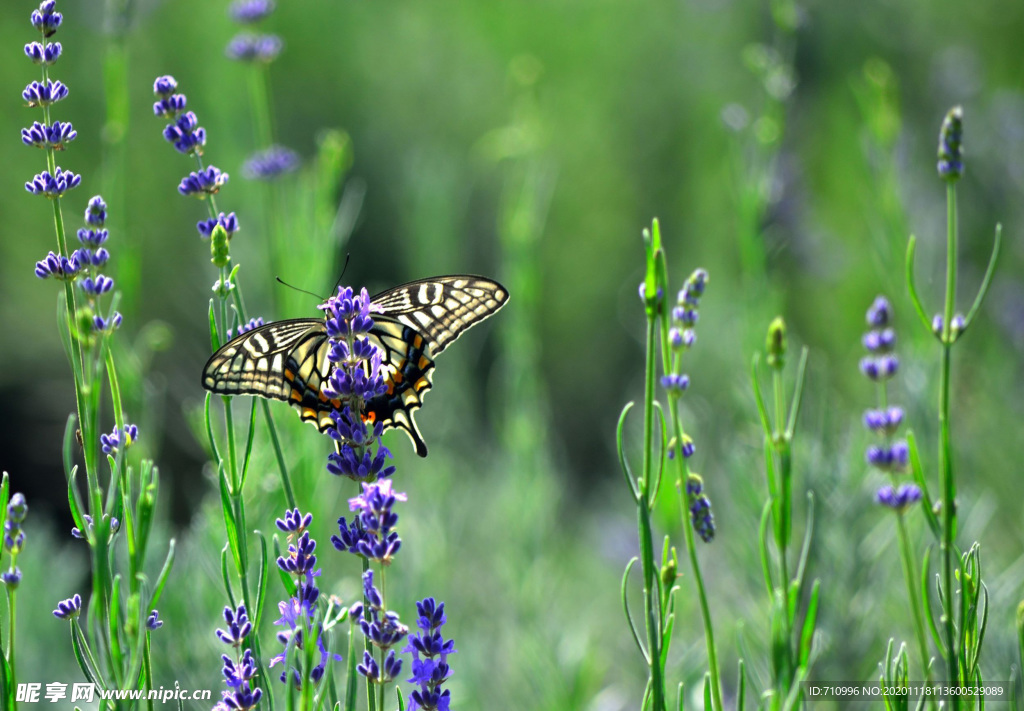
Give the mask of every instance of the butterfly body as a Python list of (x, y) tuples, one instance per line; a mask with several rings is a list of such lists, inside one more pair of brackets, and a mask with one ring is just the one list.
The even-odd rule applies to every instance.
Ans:
[[(368, 401), (364, 415), (368, 422), (382, 422), (385, 428), (401, 428), (410, 436), (419, 456), (426, 456), (427, 448), (414, 419), (414, 411), (422, 406), (424, 393), (431, 387), (435, 356), (472, 326), (497, 312), (507, 302), (508, 292), (495, 281), (476, 276), (454, 275), (415, 281), (386, 290), (370, 299), (379, 312), (371, 314), (375, 323), (368, 337), (381, 351), (387, 392)], [(342, 403), (324, 396), (322, 385), (330, 376), (329, 343), (323, 319), (304, 318), (273, 322), (237, 336), (212, 355), (203, 370), (202, 386), (211, 392), (228, 395), (253, 395), (287, 402), (298, 409), (301, 419), (315, 425), (322, 433), (334, 425), (332, 414)]]

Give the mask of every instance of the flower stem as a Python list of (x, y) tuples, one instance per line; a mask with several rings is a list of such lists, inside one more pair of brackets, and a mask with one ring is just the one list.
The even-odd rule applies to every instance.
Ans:
[[(920, 598), (917, 589), (917, 574), (911, 544), (902, 510), (896, 513), (903, 566), (907, 587), (908, 595), (911, 605), (914, 618), (915, 628), (923, 668), (927, 682), (931, 685), (932, 679), (925, 625)], [(936, 704), (935, 698), (930, 696), (930, 705), (933, 709)]]
[(644, 610), (653, 704), (652, 711), (666, 711), (665, 690), (662, 676), (660, 610), (660, 602), (655, 579), (657, 573), (654, 558), (653, 541), (648, 490), (653, 479), (654, 458), (653, 445), (654, 394), (656, 375), (656, 353), (655, 340), (657, 315), (652, 311), (648, 311), (646, 349), (643, 456), (643, 473), (639, 485), (639, 494), (637, 498), (639, 537), (644, 588)]
[[(957, 686), (959, 677), (957, 640), (954, 615), (954, 582), (953, 577), (954, 539), (956, 523), (955, 499), (956, 489), (952, 460), (952, 447), (950, 425), (950, 382), (951, 376), (952, 318), (955, 305), (957, 266), (957, 213), (955, 184), (951, 180), (947, 185), (947, 259), (945, 304), (942, 334), (942, 352), (940, 378), (939, 409), (940, 440), (939, 449), (940, 486), (942, 502), (942, 539), (941, 548), (943, 559), (942, 581), (946, 608), (943, 612), (943, 620), (947, 651), (947, 667), (950, 686)], [(955, 695), (950, 695), (951, 708), (955, 711), (959, 708), (959, 698)]]

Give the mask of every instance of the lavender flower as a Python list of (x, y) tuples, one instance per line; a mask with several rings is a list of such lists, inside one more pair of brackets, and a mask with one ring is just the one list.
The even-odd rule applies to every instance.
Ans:
[(57, 608), (53, 611), (53, 615), (59, 619), (66, 620), (75, 618), (79, 616), (81, 610), (82, 600), (80, 594), (75, 594), (74, 596), (58, 603)]
[(145, 625), (147, 629), (154, 631), (163, 626), (164, 622), (159, 619), (159, 612), (155, 608), (147, 617)]
[(184, 196), (196, 196), (203, 200), (206, 196), (216, 194), (224, 184), (228, 183), (229, 175), (214, 166), (210, 166), (197, 172), (190, 172), (180, 183), (178, 189), (179, 193)]
[(215, 228), (218, 226), (222, 227), (227, 234), (227, 239), (230, 240), (234, 233), (238, 231), (239, 227), (238, 221), (234, 212), (227, 214), (221, 212), (216, 219), (212, 218), (197, 222), (197, 228), (202, 238), (210, 238)]
[(336, 549), (343, 552), (347, 551), (389, 565), (401, 546), (401, 540), (394, 528), (398, 521), (398, 515), (391, 510), (395, 502), (408, 500), (406, 494), (393, 491), (391, 479), (383, 479), (373, 483), (363, 483), (363, 494), (349, 500), (350, 511), (359, 512), (350, 524), (345, 517), (338, 518), (339, 535), (332, 536), (331, 540)]
[(230, 41), (225, 51), (226, 56), (233, 60), (249, 62), (259, 62), (268, 63), (273, 61), (280, 53), (283, 47), (283, 42), (277, 35), (269, 34), (253, 34), (245, 32), (237, 35)]
[(922, 491), (916, 484), (902, 484), (897, 489), (890, 485), (884, 486), (877, 491), (876, 496), (876, 500), (879, 504), (900, 512), (906, 510), (909, 506), (918, 501), (922, 498)]
[[(375, 646), (386, 652), (400, 642), (408, 633), (408, 628), (400, 622), (398, 614), (384, 609), (384, 603), (379, 591), (373, 584), (373, 570), (368, 570), (363, 573), (364, 601), (354, 604), (350, 610), (351, 621), (358, 623), (365, 637)], [(385, 664), (384, 673), (374, 665), (367, 665), (364, 657), (365, 672), (362, 668), (359, 672), (376, 683), (388, 683), (400, 673), (402, 663), (399, 659), (391, 665)]]
[(232, 329), (230, 329), (226, 332), (226, 337), (229, 341), (236, 336), (239, 336), (247, 332), (264, 325), (264, 321), (262, 317), (255, 317), (250, 319), (247, 323), (238, 325), (237, 333), (234, 333)]
[(77, 133), (70, 123), (63, 123), (58, 121), (49, 126), (34, 121), (32, 126), (21, 131), (23, 143), (28, 146), (56, 150), (64, 150), (65, 144), (69, 143), (77, 137)]
[(241, 603), (235, 611), (228, 607), (224, 607), (223, 616), (227, 626), (226, 630), (218, 628), (215, 635), (223, 642), (234, 647), (240, 647), (244, 639), (252, 630), (252, 624), (249, 619), (245, 605)]
[(276, 519), (276, 525), (282, 532), (300, 534), (311, 525), (313, 517), (311, 513), (301, 514), (298, 508), (286, 510), (284, 517)]
[(11, 496), (6, 508), (6, 518), (4, 526), (3, 546), (10, 554), (10, 564), (8, 570), (0, 574), (0, 581), (12, 590), (17, 588), (22, 578), (22, 573), (16, 565), (17, 557), (24, 545), (26, 535), (22, 529), (22, 523), (27, 519), (28, 507), (24, 494), (16, 493)]
[(716, 531), (710, 501), (703, 490), (703, 481), (699, 475), (692, 473), (687, 477), (686, 490), (687, 500), (691, 518), (691, 523), (695, 531), (705, 543), (710, 543), (713, 539)]
[[(111, 517), (107, 514), (104, 514), (102, 518), (110, 520), (109, 532), (112, 538), (119, 530), (120, 526), (120, 520), (116, 517)], [(82, 540), (86, 540), (87, 536), (77, 527), (71, 528), (71, 537)], [(88, 514), (82, 514), (89, 532), (93, 530), (93, 518)]]
[(253, 24), (260, 21), (270, 15), (275, 10), (275, 3), (271, 0), (235, 0), (229, 8), (229, 16), (236, 22), (242, 24)]
[(36, 263), (35, 268), (35, 273), (37, 277), (45, 279), (51, 277), (61, 280), (72, 280), (76, 278), (81, 268), (77, 255), (72, 255), (71, 258), (55, 254), (52, 250), (44, 259)]
[(243, 177), (252, 180), (271, 180), (283, 174), (292, 172), (298, 168), (299, 162), (299, 157), (297, 153), (283, 146), (275, 145), (252, 155), (243, 165)]
[(252, 631), (252, 624), (248, 617), (244, 604), (233, 610), (229, 607), (224, 608), (223, 616), (228, 629), (216, 629), (216, 636), (223, 642), (235, 648), (237, 656), (233, 659), (226, 655), (221, 656), (224, 663), (222, 673), (229, 690), (222, 692), (222, 700), (215, 708), (233, 709), (237, 711), (247, 711), (255, 707), (262, 697), (262, 689), (252, 687), (251, 680), (256, 676), (254, 659), (250, 650), (242, 650), (242, 645), (245, 639)]
[(322, 572), (315, 568), (317, 559), (315, 555), (316, 541), (311, 538), (307, 529), (313, 521), (312, 514), (303, 514), (296, 508), (285, 512), (284, 517), (276, 520), (276, 524), (280, 530), (287, 533), (290, 543), (287, 556), (282, 556), (277, 559), (278, 566), (283, 572), (296, 577), (296, 595), (278, 605), (281, 616), (274, 624), (283, 628), (276, 636), (285, 648), (270, 661), (270, 667), (286, 662), (290, 644), (299, 650), (303, 649), (304, 632), (314, 636), (320, 656), (319, 663), (304, 674), (297, 668), (283, 670), (280, 677), (282, 682), (287, 682), (289, 675), (297, 688), (307, 681), (315, 684), (323, 677), (328, 660), (340, 661), (342, 656), (334, 654), (329, 654), (324, 643), (324, 629), (316, 614), (320, 591), (315, 585), (315, 579)]
[(58, 165), (52, 175), (48, 170), (38, 174), (30, 181), (25, 183), (26, 190), (31, 193), (53, 199), (61, 197), (65, 192), (78, 186), (81, 181), (81, 176), (69, 170), (64, 170)]
[[(696, 333), (694, 328), (699, 319), (699, 305), (709, 279), (708, 274), (704, 269), (697, 269), (690, 275), (677, 295), (676, 305), (671, 310), (671, 324), (668, 334), (671, 357), (665, 374), (661, 376), (660, 381), (668, 394), (671, 401), (681, 396), (690, 386), (690, 377), (681, 371), (683, 355), (696, 343)], [(673, 437), (669, 453), (670, 458), (674, 458), (679, 453), (688, 458), (694, 453), (695, 447), (690, 437), (684, 437), (682, 441)], [(645, 293), (641, 284), (641, 299)]]
[(943, 121), (940, 131), (937, 168), (939, 176), (949, 182), (955, 182), (962, 174), (964, 169), (962, 144), (963, 128), (963, 110), (959, 105), (950, 109)]
[(59, 43), (50, 43), (32, 42), (25, 45), (24, 50), (27, 57), (35, 64), (42, 66), (49, 66), (55, 63), (62, 53), (62, 45)]
[(69, 93), (68, 88), (61, 82), (47, 79), (44, 83), (33, 81), (27, 85), (22, 94), (23, 99), (27, 102), (28, 107), (44, 107), (49, 106), (67, 97)]
[(62, 14), (55, 11), (56, 0), (46, 0), (39, 5), (39, 10), (34, 10), (31, 14), (31, 24), (42, 34), (45, 39), (55, 34), (62, 21)]
[(138, 437), (138, 427), (133, 424), (126, 424), (122, 432), (115, 426), (110, 434), (104, 434), (100, 436), (100, 440), (103, 452), (106, 454), (116, 454), (118, 450), (122, 445), (126, 448), (130, 447)]
[(413, 653), (412, 667), (413, 675), (407, 681), (418, 684), (420, 688), (412, 692), (410, 711), (421, 709), (425, 711), (448, 711), (450, 702), (450, 690), (440, 688), (451, 675), (451, 671), (447, 661), (448, 656), (457, 652), (453, 640), (445, 640), (439, 630), (447, 621), (444, 612), (444, 602), (437, 604), (433, 598), (426, 598), (416, 604), (419, 616), (417, 625), (422, 632), (410, 635), (408, 646), (401, 651)]
[(177, 115), (172, 122), (166, 125), (163, 132), (164, 139), (173, 145), (178, 152), (188, 155), (195, 153), (202, 154), (202, 148), (206, 142), (206, 133), (204, 128), (198, 126), (198, 119), (193, 111), (185, 111)]
[(330, 347), (327, 357), (332, 366), (331, 373), (321, 392), (337, 406), (332, 416), (335, 425), (326, 432), (336, 443), (336, 452), (329, 455), (327, 470), (335, 475), (348, 477), (358, 481), (370, 481), (392, 475), (394, 466), (384, 466), (391, 452), (379, 442), (384, 429), (378, 421), (370, 430), (363, 417), (366, 402), (386, 392), (387, 388), (381, 368), (382, 354), (367, 336), (373, 325), (371, 313), (375, 309), (365, 288), (357, 296), (351, 287), (339, 287), (337, 294), (318, 308), (326, 312), (325, 321)]

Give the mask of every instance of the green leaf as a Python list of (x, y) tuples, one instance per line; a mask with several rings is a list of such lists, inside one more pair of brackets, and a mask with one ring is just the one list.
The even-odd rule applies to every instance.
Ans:
[(810, 597), (801, 632), (800, 646), (798, 659), (800, 667), (810, 668), (813, 638), (816, 626), (816, 619), (818, 608), (820, 585), (820, 580), (815, 580), (812, 586)]
[(632, 568), (639, 559), (635, 556), (627, 563), (622, 579), (620, 593), (623, 609), (627, 622), (635, 642), (646, 663), (650, 666), (650, 657), (642, 642), (639, 634), (630, 612), (628, 601), (628, 579)]
[(911, 235), (908, 242), (905, 263), (905, 275), (909, 293), (916, 312), (927, 333), (932, 333), (932, 325), (918, 295), (916, 285), (914, 267), (914, 261), (916, 246), (916, 237)]
[(961, 335), (968, 329), (977, 313), (981, 307), (989, 290), (998, 262), (1001, 246), (1001, 241), (1002, 225), (997, 223), (996, 227), (993, 247), (988, 265), (980, 287), (972, 306), (964, 320), (964, 326), (960, 333)]
[(260, 543), (260, 563), (257, 580), (257, 586), (256, 607), (253, 625), (255, 629), (259, 629), (259, 622), (261, 618), (263, 610), (267, 585), (268, 558), (266, 537), (259, 529), (253, 531), (258, 538)]

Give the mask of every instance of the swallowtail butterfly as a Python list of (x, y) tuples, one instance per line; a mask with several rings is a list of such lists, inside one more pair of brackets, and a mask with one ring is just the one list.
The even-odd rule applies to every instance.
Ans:
[[(371, 314), (374, 322), (369, 338), (382, 352), (382, 367), (388, 388), (386, 393), (368, 401), (365, 416), (369, 422), (382, 422), (385, 428), (401, 428), (409, 435), (419, 456), (426, 456), (428, 450), (414, 419), (414, 411), (422, 406), (424, 393), (431, 388), (435, 357), (469, 328), (496, 313), (508, 300), (508, 291), (497, 282), (477, 276), (457, 275), (436, 277), (407, 283), (379, 293), (370, 301), (382, 311)], [(253, 395), (284, 401), (297, 408), (302, 420), (316, 425), (322, 433), (334, 425), (331, 414), (341, 403), (329, 400), (321, 391), (321, 384), (329, 378), (328, 340), (324, 319), (306, 318), (273, 322), (238, 335), (213, 354), (202, 371), (202, 386), (210, 392), (227, 395)]]

